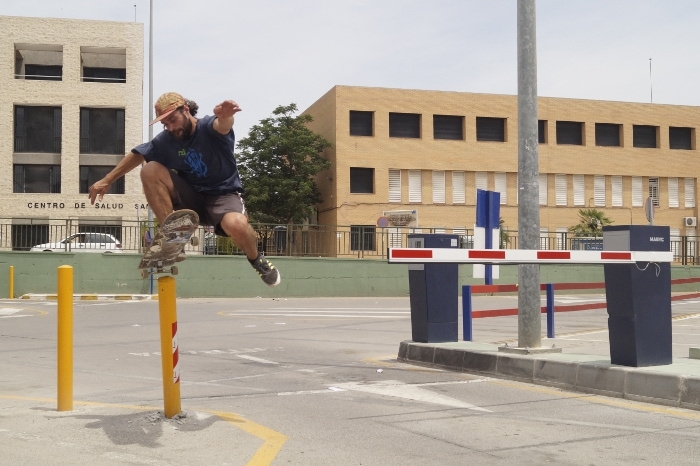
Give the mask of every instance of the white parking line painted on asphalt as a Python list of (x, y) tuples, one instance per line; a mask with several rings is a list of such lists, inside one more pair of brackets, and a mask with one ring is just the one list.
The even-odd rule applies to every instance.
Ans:
[(240, 355), (236, 355), (236, 357), (257, 362), (264, 364), (279, 365), (279, 363), (261, 358), (259, 358), (247, 355), (242, 355), (238, 354)]
[[(389, 380), (385, 381), (369, 383), (351, 382), (334, 385), (335, 387), (351, 391), (355, 391), (399, 398), (457, 408), (469, 409), (484, 412), (492, 412), (490, 410), (453, 398), (424, 389), (420, 384), (408, 384), (395, 380)], [(468, 383), (472, 381), (458, 381), (454, 384), (461, 383)], [(444, 386), (449, 383), (443, 383)]]
[(0, 308), (0, 316), (7, 316), (15, 314), (19, 312), (23, 311), (23, 309), (15, 308)]

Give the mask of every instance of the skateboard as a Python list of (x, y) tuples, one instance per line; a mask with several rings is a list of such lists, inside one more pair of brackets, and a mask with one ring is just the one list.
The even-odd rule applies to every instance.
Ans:
[(189, 243), (196, 247), (199, 243), (199, 238), (193, 235), (199, 225), (199, 218), (196, 212), (186, 209), (173, 211), (164, 221), (157, 232), (150, 246), (144, 254), (137, 268), (141, 270), (141, 277), (146, 278), (152, 274), (167, 273), (178, 275), (178, 268), (174, 264), (186, 258), (183, 253), (185, 245)]

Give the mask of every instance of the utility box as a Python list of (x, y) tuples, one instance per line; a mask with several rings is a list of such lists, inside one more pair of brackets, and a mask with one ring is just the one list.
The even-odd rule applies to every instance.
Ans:
[[(604, 264), (604, 270), (607, 306), (611, 364), (638, 367), (672, 364), (671, 280), (670, 263), (645, 263), (631, 264)], [(670, 228), (666, 226), (637, 225), (603, 226), (603, 249), (618, 251), (670, 251)]]
[[(425, 263), (427, 264), (408, 264), (412, 334), (412, 341), (417, 342), (430, 343), (458, 341), (458, 264)], [(408, 234), (408, 248), (459, 248), (459, 235), (441, 234)]]

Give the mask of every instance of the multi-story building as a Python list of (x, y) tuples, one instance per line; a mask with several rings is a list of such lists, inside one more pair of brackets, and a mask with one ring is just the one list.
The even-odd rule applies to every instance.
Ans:
[[(382, 248), (373, 238), (377, 223), (388, 221), (388, 227), (409, 226), (441, 232), (465, 234), (474, 226), (477, 188), (500, 192), (500, 211), (506, 230), (518, 230), (518, 181), (517, 96), (434, 91), (335, 86), (304, 112), (313, 116), (312, 129), (327, 138), (334, 146), (326, 153), (333, 166), (317, 178), (325, 202), (318, 208), (318, 225), (348, 225), (351, 229), (351, 248)], [(672, 237), (697, 235), (698, 177), (700, 166), (695, 133), (700, 125), (700, 107), (539, 97), (538, 104), (539, 132), (539, 182), (540, 222), (544, 248), (565, 247), (567, 229), (579, 222), (579, 209), (599, 209), (616, 224), (647, 224), (644, 205), (649, 196), (655, 207), (654, 224), (670, 226)]]
[(50, 226), (70, 222), (70, 231), (85, 228), (102, 229), (119, 236), (122, 222), (144, 218), (147, 208), (137, 169), (116, 182), (102, 202), (90, 205), (87, 188), (116, 165), (130, 148), (143, 142), (143, 24), (135, 23), (4, 16), (0, 18), (0, 118), (7, 123), (0, 130), (0, 168), (4, 176), (0, 177), (0, 217), (4, 218), (2, 236), (2, 249), (24, 249), (29, 245), (55, 240)]

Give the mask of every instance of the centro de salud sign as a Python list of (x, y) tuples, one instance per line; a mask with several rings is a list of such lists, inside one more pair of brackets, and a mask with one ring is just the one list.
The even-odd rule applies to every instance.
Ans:
[[(82, 209), (91, 208), (103, 210), (120, 210), (124, 209), (124, 203), (104, 203), (96, 202), (93, 207), (86, 202), (76, 202), (72, 204), (74, 209)], [(66, 203), (62, 202), (31, 202), (27, 204), (27, 208), (39, 210), (57, 210), (66, 209)], [(144, 204), (134, 203), (134, 209), (148, 209), (148, 203)], [(69, 206), (72, 203), (68, 203)]]

